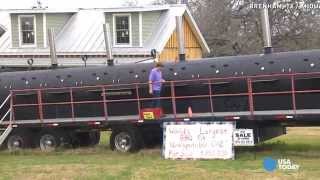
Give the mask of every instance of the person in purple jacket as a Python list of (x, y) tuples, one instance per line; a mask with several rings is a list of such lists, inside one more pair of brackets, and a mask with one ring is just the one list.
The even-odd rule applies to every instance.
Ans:
[[(166, 81), (162, 78), (162, 69), (163, 65), (161, 62), (157, 62), (154, 68), (150, 71), (149, 78), (149, 92), (152, 96), (153, 94), (153, 98), (159, 98), (161, 94), (162, 83)], [(161, 106), (160, 99), (156, 99), (154, 100), (153, 101), (153, 106), (154, 108), (159, 107)]]

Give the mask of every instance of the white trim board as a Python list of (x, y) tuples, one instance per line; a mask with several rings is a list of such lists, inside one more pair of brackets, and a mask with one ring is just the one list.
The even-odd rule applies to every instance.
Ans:
[(9, 16), (9, 22), (8, 31), (10, 34), (9, 35), (10, 39), (9, 37), (10, 41), (9, 45), (10, 43), (9, 47), (10, 49), (13, 48), (13, 39), (12, 28), (13, 24), (12, 26), (12, 20), (11, 22), (12, 18), (11, 20), (12, 16), (10, 14)]
[(43, 41), (44, 45), (43, 43), (44, 48), (47, 48), (47, 17), (45, 12), (43, 15), (43, 39), (44, 43)]
[(143, 17), (142, 12), (139, 12), (139, 46), (142, 47), (143, 47)]

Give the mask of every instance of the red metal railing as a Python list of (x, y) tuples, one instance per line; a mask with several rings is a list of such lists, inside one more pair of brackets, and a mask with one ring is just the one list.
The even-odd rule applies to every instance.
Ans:
[[(44, 106), (55, 105), (70, 105), (71, 109), (71, 115), (72, 121), (76, 119), (74, 106), (78, 104), (103, 104), (103, 108), (105, 120), (108, 120), (108, 107), (110, 103), (125, 102), (136, 102), (139, 115), (142, 107), (141, 103), (145, 101), (155, 100), (156, 99), (171, 100), (172, 104), (172, 111), (175, 119), (177, 116), (177, 100), (185, 99), (204, 98), (208, 98), (210, 102), (210, 113), (215, 113), (213, 102), (216, 97), (246, 96), (248, 96), (248, 107), (250, 114), (250, 118), (254, 120), (255, 113), (254, 96), (261, 95), (269, 95), (292, 94), (292, 106), (293, 114), (296, 115), (297, 109), (296, 98), (296, 94), (309, 93), (320, 93), (320, 90), (313, 90), (315, 89), (297, 91), (295, 88), (295, 78), (308, 76), (306, 77), (320, 76), (320, 72), (315, 72), (313, 73), (302, 73), (280, 74), (267, 75), (247, 76), (241, 76), (217, 78), (192, 79), (188, 80), (168, 81), (164, 83), (170, 86), (170, 96), (163, 96), (159, 98), (141, 97), (140, 94), (140, 89), (148, 87), (148, 83), (115, 84), (109, 85), (86, 86), (78, 87), (47, 88), (26, 89), (16, 90), (11, 90), (10, 93), (12, 98), (11, 102), (12, 114), (12, 118), (14, 121), (14, 109), (20, 107), (29, 107), (31, 106), (38, 107), (39, 118), (41, 123), (44, 123), (44, 114), (43, 110)], [(283, 78), (291, 81), (291, 90), (285, 91), (253, 92), (253, 81), (262, 78)], [(223, 94), (216, 94), (212, 88), (215, 82), (225, 81), (229, 81), (232, 80), (242, 80), (247, 82), (247, 92), (242, 92)], [(208, 83), (208, 94), (202, 95), (176, 96), (175, 88), (178, 83), (201, 83)], [(108, 89), (112, 89), (126, 87), (127, 89), (129, 85), (129, 89), (135, 89), (136, 93), (136, 98), (127, 99), (107, 100), (106, 94)], [(91, 88), (97, 88), (101, 89), (102, 100), (84, 101), (74, 101), (74, 91), (89, 89)], [(57, 102), (51, 103), (47, 102), (43, 102), (43, 98), (42, 94), (53, 90), (61, 90), (59, 91), (67, 90), (70, 97), (70, 101)], [(15, 103), (14, 98), (17, 94), (29, 93), (31, 92), (35, 92), (37, 96), (37, 102), (35, 103), (19, 104)]]

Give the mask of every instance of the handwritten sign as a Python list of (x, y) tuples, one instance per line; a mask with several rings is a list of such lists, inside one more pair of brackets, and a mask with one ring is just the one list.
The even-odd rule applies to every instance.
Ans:
[(234, 141), (234, 146), (254, 146), (254, 138), (253, 129), (236, 129), (234, 132), (234, 139), (233, 137)]
[(154, 113), (152, 112), (143, 112), (143, 118), (146, 120), (154, 120), (155, 118)]
[(164, 135), (163, 154), (165, 158), (174, 159), (234, 159), (233, 142), (233, 131), (236, 125), (232, 122), (224, 122), (196, 123), (192, 123), (183, 122), (179, 123), (164, 123)]

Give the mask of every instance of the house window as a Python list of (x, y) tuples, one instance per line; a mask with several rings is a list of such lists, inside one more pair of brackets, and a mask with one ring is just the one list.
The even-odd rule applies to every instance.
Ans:
[(35, 45), (35, 17), (33, 16), (21, 16), (19, 17), (20, 37), (20, 42), (22, 46)]
[(131, 19), (130, 15), (115, 15), (114, 18), (114, 25), (115, 23), (114, 29), (115, 45), (130, 45), (131, 41)]

